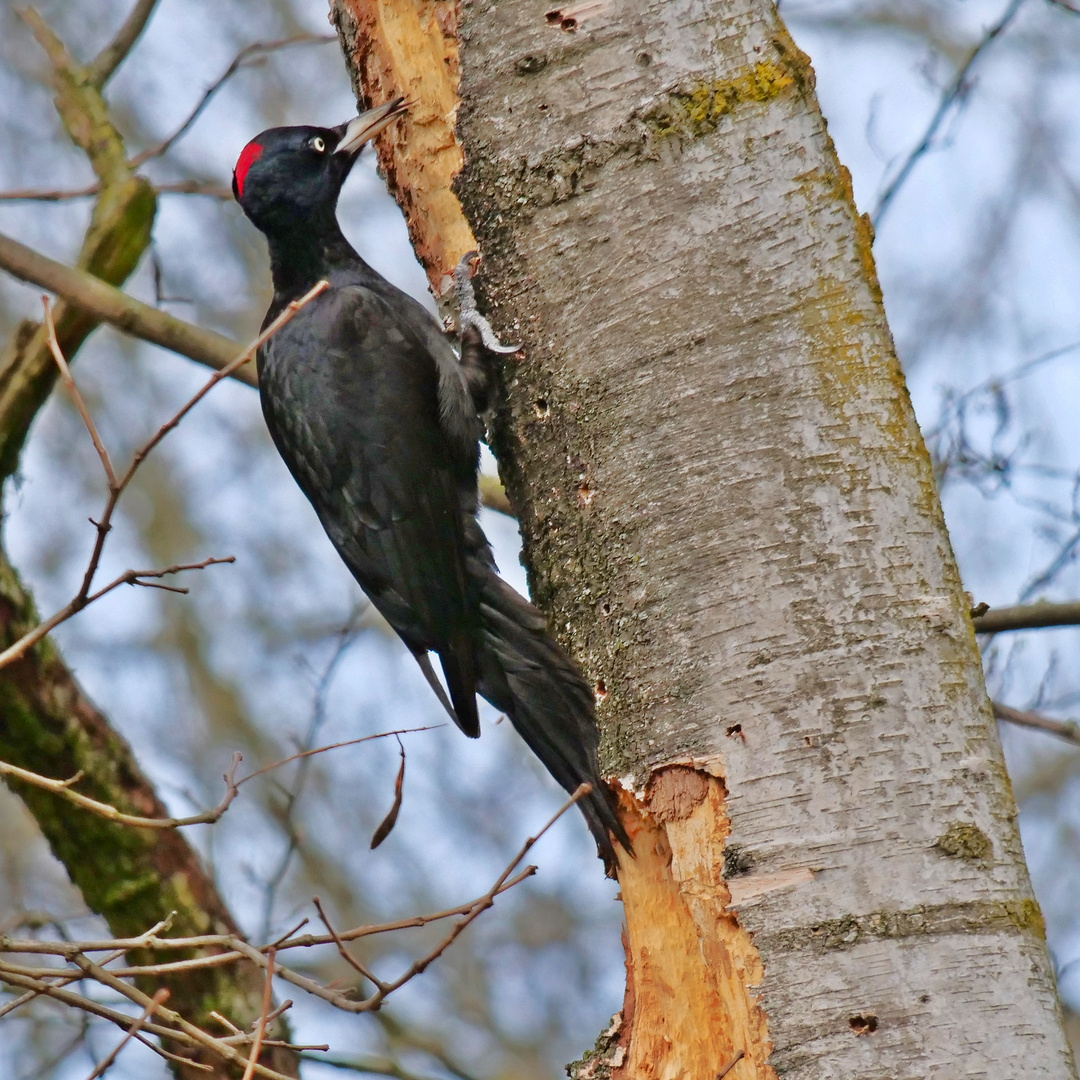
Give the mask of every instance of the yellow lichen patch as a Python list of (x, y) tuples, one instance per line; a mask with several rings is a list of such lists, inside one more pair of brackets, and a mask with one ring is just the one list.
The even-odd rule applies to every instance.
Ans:
[(463, 164), (463, 151), (456, 138), (455, 128), (460, 76), (455, 6), (447, 0), (343, 0), (339, 10), (345, 35), (362, 74), (364, 95), (374, 104), (404, 96), (411, 104), (404, 119), (391, 126), (378, 142), (380, 163), (405, 214), (414, 248), (437, 295), (443, 292), (460, 257), (478, 246), (451, 186)]
[(783, 89), (795, 83), (795, 78), (783, 66), (771, 61), (762, 61), (733, 78), (701, 82), (686, 93), (674, 94), (668, 104), (645, 119), (651, 122), (657, 134), (664, 136), (676, 134), (697, 138), (714, 130), (722, 118), (741, 104), (752, 102), (765, 102), (778, 96)]
[(622, 1080), (714, 1080), (740, 1050), (746, 1055), (736, 1071), (740, 1080), (776, 1080), (767, 1060), (772, 1048), (764, 1012), (751, 990), (763, 979), (763, 964), (750, 936), (727, 905), (731, 899), (722, 873), (724, 846), (730, 827), (725, 808), (726, 790), (720, 779), (688, 766), (670, 766), (657, 771), (640, 800), (624, 792), (621, 816), (633, 840), (636, 858), (622, 860), (619, 877), (627, 919), (627, 988), (617, 1065), (611, 1075)]

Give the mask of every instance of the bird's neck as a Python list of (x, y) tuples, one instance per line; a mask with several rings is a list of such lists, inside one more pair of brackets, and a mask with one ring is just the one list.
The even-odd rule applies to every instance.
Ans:
[(276, 303), (286, 303), (302, 295), (334, 270), (363, 265), (360, 257), (344, 237), (335, 219), (319, 222), (301, 222), (278, 229), (267, 235)]

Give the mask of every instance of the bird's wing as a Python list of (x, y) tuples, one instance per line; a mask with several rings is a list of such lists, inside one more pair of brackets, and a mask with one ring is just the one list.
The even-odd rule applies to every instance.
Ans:
[(337, 550), (374, 603), (411, 648), (439, 650), (446, 668), (446, 649), (465, 664), (465, 644), (454, 639), (477, 633), (479, 603), (470, 594), (465, 568), (460, 493), (462, 483), (475, 476), (475, 450), (446, 437), (440, 412), (440, 368), (423, 336), (412, 323), (414, 313), (373, 289), (357, 285), (332, 289), (305, 308), (265, 346), (259, 359), (263, 406), (270, 431), (288, 467), (315, 508)]

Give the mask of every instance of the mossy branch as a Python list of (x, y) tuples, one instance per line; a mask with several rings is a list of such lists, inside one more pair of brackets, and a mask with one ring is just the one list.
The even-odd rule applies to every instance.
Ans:
[[(39, 788), (8, 779), (36, 819), (46, 839), (91, 908), (105, 918), (113, 935), (133, 938), (173, 914), (171, 926), (177, 934), (237, 933), (235, 923), (192, 849), (177, 832), (169, 830), (141, 830), (110, 822)], [(103, 714), (89, 701), (47, 638), (4, 672), (0, 682), (0, 758), (35, 773), (65, 778), (81, 772), (80, 791), (127, 814), (148, 817), (169, 815), (138, 766), (128, 745), (110, 726)], [(262, 974), (251, 964), (228, 973), (215, 967), (197, 974), (151, 980), (142, 989), (151, 994), (162, 985), (171, 991), (171, 1005), (200, 1025), (213, 1023), (210, 1013), (215, 1010), (244, 1025), (260, 1013)], [(0, 641), (8, 645), (39, 622), (33, 602), (10, 563), (0, 553)], [(273, 1067), (289, 1072), (289, 1062), (279, 1060)], [(191, 1070), (191, 1076), (218, 1076)]]
[[(89, 906), (104, 917), (115, 935), (134, 936), (174, 914), (172, 926), (196, 933), (234, 929), (233, 920), (190, 846), (177, 832), (133, 830), (89, 814), (45, 792), (12, 781)], [(125, 743), (86, 697), (47, 638), (0, 674), (0, 756), (13, 764), (45, 776), (64, 777), (83, 772), (83, 790), (91, 797), (139, 816), (161, 816), (165, 810)], [(141, 1), (111, 45), (90, 68), (81, 67), (35, 11), (23, 15), (52, 62), (57, 107), (69, 135), (86, 153), (102, 186), (77, 259), (84, 286), (93, 278), (115, 287), (128, 279), (149, 245), (157, 203), (152, 187), (129, 168), (123, 143), (100, 90), (138, 35), (153, 5)], [(0, 482), (14, 472), (31, 422), (53, 387), (57, 374), (44, 325), (27, 319), (0, 353)], [(210, 1019), (213, 1010), (245, 1025), (260, 1014), (263, 980), (257, 968), (250, 964), (228, 975), (213, 968), (194, 978), (156, 980), (149, 993), (166, 984), (174, 1006), (189, 1017)], [(7, 646), (39, 622), (34, 602), (0, 550), (0, 641)], [(98, 313), (65, 300), (54, 308), (56, 339), (64, 354), (71, 358), (102, 318)], [(291, 1051), (269, 1048), (263, 1053), (266, 1064), (288, 1075), (298, 1075), (298, 1059)], [(209, 1072), (177, 1065), (181, 1077), (226, 1076), (216, 1064)]]
[[(77, 259), (78, 267), (110, 284), (119, 285), (131, 275), (149, 245), (156, 211), (156, 194), (148, 181), (134, 175), (127, 163), (123, 139), (111, 119), (101, 91), (88, 70), (76, 63), (63, 44), (33, 8), (22, 14), (52, 63), (57, 109), (72, 140), (85, 151), (102, 186)], [(21, 323), (0, 357), (0, 482), (15, 471), (30, 423), (55, 384), (56, 374), (44, 325), (28, 319)], [(55, 310), (57, 338), (66, 356), (72, 357), (100, 320), (84, 309), (62, 302)]]

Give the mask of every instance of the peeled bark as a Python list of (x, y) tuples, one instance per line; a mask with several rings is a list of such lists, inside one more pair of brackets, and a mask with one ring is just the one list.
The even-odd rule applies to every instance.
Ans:
[[(628, 987), (623, 1017), (575, 1074), (712, 1080), (742, 1051), (732, 1077), (1075, 1076), (973, 631), (929, 465), (884, 317), (868, 224), (859, 217), (815, 99), (812, 71), (767, 0), (704, 6), (685, 0), (595, 0), (548, 12), (523, 0), (465, 2), (455, 29), (450, 6), (401, 0), (337, 0), (335, 8), (356, 78), (381, 97), (411, 92), (410, 41), (355, 38), (356, 27), (401, 26), (387, 13), (406, 6), (457, 35), (436, 70), (461, 96), (457, 133), (465, 164), (454, 186), (486, 259), (483, 287), (498, 330), (525, 343), (525, 360), (508, 362), (496, 451), (524, 536), (533, 594), (596, 684), (608, 771), (622, 779), (624, 816), (638, 853), (619, 873), (627, 913)], [(426, 230), (433, 222), (420, 187), (398, 192), (433, 281), (447, 273)], [(389, 146), (383, 157), (398, 185), (411, 183)]]

